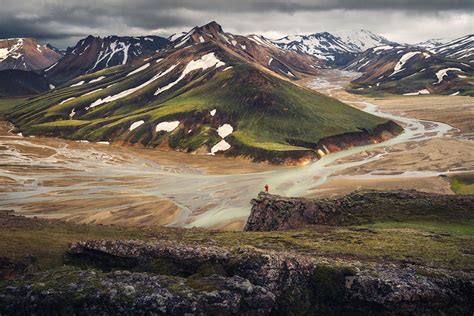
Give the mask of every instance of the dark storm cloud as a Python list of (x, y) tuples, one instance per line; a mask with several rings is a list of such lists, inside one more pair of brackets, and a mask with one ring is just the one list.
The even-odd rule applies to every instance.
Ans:
[(438, 24), (453, 23), (457, 29), (451, 29), (447, 35), (468, 32), (472, 24), (474, 1), (452, 0), (448, 1), (436, 0), (415, 1), (411, 0), (394, 0), (390, 1), (372, 0), (361, 1), (349, 0), (296, 0), (292, 1), (246, 0), (200, 0), (135, 0), (84, 0), (80, 1), (66, 0), (0, 0), (0, 37), (34, 37), (44, 41), (52, 41), (62, 46), (73, 43), (79, 38), (89, 34), (100, 35), (116, 34), (121, 35), (155, 34), (166, 35), (214, 20), (222, 24), (226, 30), (244, 34), (251, 33), (259, 33), (279, 35), (339, 29), (365, 28), (388, 35), (412, 36), (405, 41), (413, 40), (422, 36), (431, 37), (439, 30), (444, 31)]

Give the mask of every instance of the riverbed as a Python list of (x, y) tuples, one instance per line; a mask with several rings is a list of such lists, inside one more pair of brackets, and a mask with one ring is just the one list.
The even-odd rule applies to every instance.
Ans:
[[(0, 209), (10, 209), (24, 215), (63, 219), (80, 223), (96, 223), (139, 226), (164, 225), (187, 227), (195, 226), (218, 229), (241, 229), (250, 211), (250, 201), (268, 183), (271, 193), (289, 196), (321, 196), (338, 193), (329, 184), (339, 185), (344, 192), (351, 189), (351, 182), (356, 189), (362, 183), (397, 183), (386, 188), (402, 187), (411, 182), (418, 189), (415, 184), (421, 179), (433, 179), (432, 184), (439, 181), (438, 191), (449, 191), (449, 186), (437, 176), (449, 173), (474, 170), (471, 158), (473, 153), (472, 140), (463, 140), (457, 129), (448, 124), (404, 115), (383, 110), (376, 105), (362, 98), (352, 97), (348, 99), (337, 97), (343, 101), (367, 112), (396, 121), (406, 129), (403, 134), (382, 143), (356, 147), (327, 155), (315, 162), (301, 167), (284, 167), (264, 165), (233, 159), (133, 148), (102, 144), (82, 143), (58, 139), (25, 137), (11, 133), (5, 121), (0, 129)], [(425, 152), (425, 165), (417, 167), (418, 158), (410, 164), (400, 163), (400, 168), (388, 171), (378, 163), (400, 154), (399, 146), (411, 146), (410, 148), (426, 148), (427, 144), (440, 142), (437, 147), (442, 148), (449, 141), (456, 141), (455, 148), (462, 140), (465, 148), (458, 154), (469, 158), (461, 162), (454, 156), (455, 169), (450, 163), (429, 165), (431, 150)], [(331, 96), (357, 74), (334, 70), (325, 72), (316, 79), (305, 82), (308, 86)], [(402, 178), (415, 180), (404, 182)], [(366, 166), (374, 166), (367, 170)]]

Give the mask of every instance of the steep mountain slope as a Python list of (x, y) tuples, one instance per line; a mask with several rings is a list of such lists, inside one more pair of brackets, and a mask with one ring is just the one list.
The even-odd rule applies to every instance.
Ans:
[(205, 43), (209, 41), (215, 43), (232, 54), (236, 54), (240, 57), (252, 63), (257, 63), (272, 70), (276, 73), (290, 79), (297, 79), (306, 74), (312, 75), (316, 75), (316, 66), (321, 63), (318, 59), (303, 52), (299, 52), (288, 51), (280, 48), (269, 40), (262, 36), (256, 35), (242, 36), (224, 32), (219, 24), (214, 21), (201, 27), (196, 27), (185, 33), (180, 36), (173, 36), (169, 38), (175, 38), (172, 44), (174, 48), (178, 48), (196, 44)]
[(393, 43), (380, 36), (365, 30), (359, 30), (361, 31), (341, 32), (332, 33), (324, 32), (307, 35), (303, 35), (289, 36), (273, 41), (274, 44), (284, 49), (294, 51), (310, 54), (324, 61), (330, 65), (342, 65), (346, 64), (353, 59), (360, 53), (369, 48)]
[(49, 45), (41, 45), (36, 40), (29, 38), (13, 38), (11, 39), (0, 39), (0, 70), (15, 69), (28, 71), (32, 70), (36, 71), (44, 69), (58, 61), (62, 54), (52, 49)]
[(101, 70), (108, 67), (129, 63), (146, 58), (152, 55), (157, 51), (165, 47), (170, 43), (167, 39), (157, 36), (135, 37), (124, 37), (110, 36), (105, 38), (89, 36), (77, 42), (76, 46), (67, 50), (64, 57), (55, 64), (45, 70), (45, 75), (48, 79), (56, 84), (62, 83), (80, 75)]
[(443, 57), (462, 60), (469, 62), (474, 62), (474, 33), (445, 43), (433, 44), (429, 44), (422, 47), (429, 49), (434, 53)]
[(458, 60), (441, 57), (425, 50), (410, 47), (392, 46), (387, 45), (370, 49), (354, 60), (346, 69), (359, 71), (365, 74), (353, 81), (353, 91), (359, 93), (385, 92), (410, 95), (427, 94), (435, 93), (440, 94), (449, 94), (474, 95), (474, 66), (470, 63), (463, 62)]
[(43, 76), (32, 71), (14, 70), (4, 70), (0, 72), (0, 97), (20, 96), (24, 96), (35, 95), (47, 91), (52, 87), (48, 82)]
[[(101, 71), (81, 76), (51, 92), (42, 95), (21, 106), (7, 117), (25, 134), (52, 135), (81, 140), (116, 142), (166, 148), (204, 154), (224, 153), (233, 156), (241, 156), (278, 163), (298, 163), (307, 162), (327, 153), (355, 145), (379, 141), (399, 132), (400, 128), (394, 123), (365, 113), (336, 100), (295, 84), (281, 75), (281, 68), (275, 71), (257, 62), (256, 53), (264, 50), (258, 47), (252, 56), (241, 49), (239, 45), (251, 45), (252, 40), (236, 37), (220, 40), (228, 34), (208, 32), (216, 25), (208, 25), (197, 29), (173, 43), (173, 48), (157, 54), (143, 64), (134, 66), (126, 65), (107, 68)], [(298, 75), (295, 65), (288, 66), (294, 75)], [(200, 42), (194, 43), (196, 36)], [(200, 36), (208, 38), (201, 41)]]

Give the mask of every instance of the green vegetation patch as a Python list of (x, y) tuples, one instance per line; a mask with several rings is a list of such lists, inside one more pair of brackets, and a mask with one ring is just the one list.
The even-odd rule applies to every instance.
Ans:
[(470, 195), (474, 194), (474, 174), (466, 174), (464, 175), (459, 175), (450, 177), (451, 187), (454, 192), (459, 195)]

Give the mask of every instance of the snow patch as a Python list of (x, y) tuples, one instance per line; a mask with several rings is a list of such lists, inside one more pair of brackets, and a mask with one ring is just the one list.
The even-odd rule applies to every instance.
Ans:
[(214, 109), (210, 111), (210, 115), (213, 116), (216, 114), (216, 109)]
[(70, 86), (70, 87), (74, 87), (83, 85), (85, 82), (86, 81), (81, 81), (77, 83)]
[(200, 69), (205, 70), (209, 68), (213, 67), (217, 68), (225, 65), (225, 63), (221, 61), (217, 58), (213, 52), (202, 56), (201, 58), (195, 61), (190, 61), (185, 68), (180, 76), (174, 81), (165, 86), (158, 89), (153, 95), (157, 95), (169, 89), (175, 85), (179, 82), (189, 73), (194, 70)]
[(103, 90), (103, 88), (99, 88), (99, 89), (94, 90), (84, 94), (81, 96), (85, 96), (93, 94), (96, 92)]
[(140, 120), (138, 121), (137, 121), (131, 124), (130, 128), (129, 126), (129, 131), (132, 131), (145, 123), (144, 120)]
[(455, 96), (460, 94), (460, 91), (458, 91), (456, 92), (449, 95), (451, 96)]
[(394, 46), (386, 45), (385, 46), (381, 46), (375, 47), (373, 49), (374, 52), (386, 50), (392, 49), (393, 47)]
[(403, 71), (404, 70), (403, 66), (413, 57), (422, 52), (417, 51), (415, 52), (409, 52), (403, 55), (397, 63), (394, 68), (394, 70), (392, 74), (389, 76), (392, 76), (399, 72)]
[[(47, 72), (51, 70), (53, 68), (59, 63), (57, 62), (53, 64), (43, 71)], [(1, 58), (1, 48), (0, 50), (0, 60)]]
[(225, 124), (221, 126), (217, 129), (218, 135), (222, 138), (224, 138), (233, 133), (233, 127), (229, 124)]
[(178, 64), (175, 64), (165, 71), (157, 75), (156, 75), (149, 80), (142, 84), (133, 88), (125, 90), (115, 95), (111, 96), (107, 96), (107, 97), (103, 99), (101, 98), (92, 103), (88, 108), (93, 108), (97, 106), (102, 104), (111, 102), (128, 96), (152, 83), (153, 82), (159, 78), (165, 75), (174, 69), (177, 65)]
[(69, 115), (69, 118), (72, 119), (76, 113), (75, 110), (75, 108), (73, 108)]
[(436, 74), (436, 78), (437, 76), (438, 80), (437, 84), (441, 83), (444, 77), (448, 75), (446, 74), (450, 71), (457, 71), (461, 72), (463, 71), (459, 68), (446, 68), (439, 70)]
[(100, 77), (90, 80), (89, 83), (99, 82), (100, 81), (106, 78), (105, 76), (100, 76)]
[(166, 132), (170, 132), (174, 130), (179, 126), (180, 122), (178, 121), (173, 121), (169, 122), (163, 122), (159, 123), (156, 127), (156, 132), (164, 131)]
[(49, 84), (49, 88), (50, 90), (55, 89), (55, 86), (53, 84)]
[(231, 148), (231, 145), (228, 143), (223, 139), (222, 140), (211, 148), (211, 152), (210, 153), (211, 155), (215, 155), (215, 153), (221, 151), (225, 151)]
[(138, 68), (132, 71), (126, 75), (127, 77), (142, 71), (146, 69), (150, 66), (150, 63), (146, 63), (148, 64), (145, 64)]
[(62, 101), (59, 103), (60, 105), (72, 100), (76, 98), (75, 97), (71, 97), (71, 98), (66, 99)]
[(419, 92), (408, 93), (402, 94), (406, 96), (422, 95), (426, 95), (431, 93), (426, 89), (422, 89), (422, 90), (417, 91)]

